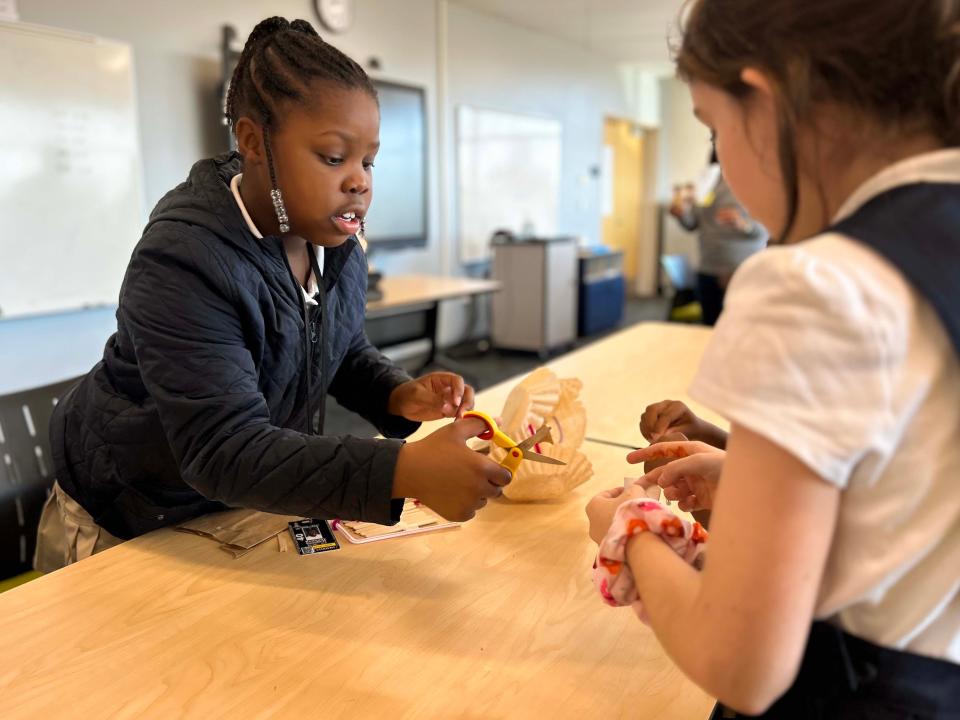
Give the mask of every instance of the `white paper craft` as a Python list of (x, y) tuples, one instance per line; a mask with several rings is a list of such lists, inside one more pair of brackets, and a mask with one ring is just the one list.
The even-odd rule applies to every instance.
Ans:
[(393, 526), (357, 521), (334, 521), (331, 526), (351, 543), (360, 544), (397, 537), (459, 527), (459, 523), (448, 521), (415, 499), (406, 499), (399, 523)]
[[(560, 379), (548, 368), (540, 368), (529, 375), (512, 390), (505, 403), (500, 428), (517, 443), (531, 436), (544, 424), (550, 425), (553, 443), (540, 443), (532, 449), (540, 454), (563, 460), (567, 465), (552, 465), (526, 460), (522, 462), (512, 482), (504, 488), (504, 496), (511, 500), (524, 501), (554, 499), (561, 497), (590, 478), (593, 473), (591, 464), (579, 449), (586, 434), (586, 410), (577, 398), (583, 385), (578, 379)], [(505, 450), (491, 446), (491, 457), (499, 463), (505, 456)]]

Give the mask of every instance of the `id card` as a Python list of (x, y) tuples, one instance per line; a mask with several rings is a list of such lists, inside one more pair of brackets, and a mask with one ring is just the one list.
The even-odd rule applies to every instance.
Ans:
[(326, 520), (306, 519), (289, 523), (290, 532), (297, 547), (299, 554), (304, 555), (319, 553), (339, 549), (339, 544), (332, 532)]

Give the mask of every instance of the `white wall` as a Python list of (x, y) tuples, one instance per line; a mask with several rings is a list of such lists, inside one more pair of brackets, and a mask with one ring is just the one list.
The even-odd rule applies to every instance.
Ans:
[[(669, 203), (673, 185), (695, 181), (707, 164), (710, 148), (710, 132), (694, 117), (692, 101), (686, 84), (672, 77), (665, 77), (660, 80), (660, 104), (661, 114), (659, 158), (658, 199), (663, 203)], [(696, 266), (699, 256), (695, 235), (685, 231), (669, 217), (664, 220), (664, 254), (686, 253)]]
[[(448, 121), (452, 123), (456, 106), (463, 104), (498, 110), (546, 116), (560, 120), (563, 126), (563, 164), (559, 226), (560, 233), (582, 235), (595, 242), (600, 240), (600, 181), (590, 175), (591, 169), (600, 166), (602, 156), (603, 120), (606, 115), (627, 116), (629, 111), (616, 62), (586, 52), (569, 42), (507, 24), (496, 18), (455, 5), (449, 5), (449, 88)], [(451, 217), (451, 232), (455, 227), (455, 217)]]
[[(363, 64), (374, 55), (383, 68), (371, 75), (427, 88), (430, 194), (429, 243), (425, 249), (375, 254), (373, 262), (388, 273), (419, 272), (424, 273), (461, 272), (455, 238), (454, 156), (453, 115), (457, 103), (558, 117), (565, 126), (560, 231), (600, 239), (600, 185), (589, 171), (600, 164), (604, 115), (630, 115), (616, 63), (590, 54), (571, 43), (513, 26), (496, 18), (453, 5), (448, 5), (448, 101), (445, 114), (449, 130), (445, 149), (438, 146), (438, 20), (442, 18), (438, 0), (356, 0), (356, 22), (350, 32), (326, 38)], [(120, 0), (18, 0), (21, 20), (80, 31), (131, 43), (134, 53), (145, 175), (145, 204), (148, 209), (168, 190), (184, 179), (192, 163), (224, 149), (224, 139), (214, 98), (220, 78), (220, 27), (227, 22), (235, 26), (241, 39), (267, 14), (306, 18), (316, 24), (309, 0), (246, 1), (229, 0), (172, 0), (151, 3)], [(455, 341), (463, 329), (463, 315), (454, 306), (443, 313), (444, 340)], [(439, 172), (443, 156), (449, 179), (447, 223), (441, 228)], [(447, 266), (442, 268), (441, 256), (448, 258)]]
[[(225, 135), (219, 122), (216, 94), (220, 76), (220, 29), (223, 24), (235, 25), (241, 42), (257, 22), (270, 14), (305, 18), (318, 25), (308, 0), (273, 0), (269, 2), (239, 2), (235, 0), (169, 0), (149, 3), (120, 0), (19, 0), (20, 20), (91, 33), (129, 43), (133, 46), (145, 172), (145, 204), (148, 211), (164, 193), (185, 178), (193, 162), (226, 149)], [(438, 161), (435, 124), (436, 70), (436, 0), (357, 0), (356, 23), (346, 34), (324, 37), (362, 63), (375, 54), (383, 68), (372, 75), (426, 87), (428, 103), (428, 132), (432, 169)], [(427, 249), (405, 252), (390, 258), (393, 272), (414, 271), (439, 272), (437, 247), (439, 242), (436, 173), (430, 172), (430, 238)]]
[(638, 124), (647, 128), (659, 128), (662, 119), (660, 81), (663, 77), (673, 75), (672, 65), (664, 63), (626, 63), (619, 66), (620, 77), (632, 119)]
[[(563, 123), (563, 160), (558, 231), (599, 242), (601, 231), (601, 182), (591, 171), (601, 166), (604, 116), (629, 116), (629, 110), (617, 62), (587, 52), (570, 42), (505, 23), (497, 18), (450, 3), (448, 9), (448, 85), (447, 122), (450, 129), (446, 163), (451, 185), (456, 176), (454, 134), (456, 106), (464, 104), (485, 108), (557, 118)], [(456, 199), (452, 194), (447, 226), (453, 270), (458, 266)], [(449, 311), (444, 321), (445, 336), (454, 337), (466, 329), (457, 325), (464, 317)]]

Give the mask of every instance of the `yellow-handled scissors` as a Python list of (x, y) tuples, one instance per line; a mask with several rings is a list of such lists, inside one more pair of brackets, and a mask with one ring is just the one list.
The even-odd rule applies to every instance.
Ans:
[(486, 426), (486, 430), (477, 436), (482, 439), (491, 441), (498, 446), (507, 450), (506, 456), (499, 464), (509, 471), (512, 478), (524, 459), (548, 464), (565, 465), (564, 461), (537, 453), (529, 449), (540, 442), (552, 442), (549, 426), (544, 425), (533, 435), (518, 443), (500, 430), (496, 422), (486, 413), (471, 410), (464, 413), (463, 418), (475, 417), (483, 421)]

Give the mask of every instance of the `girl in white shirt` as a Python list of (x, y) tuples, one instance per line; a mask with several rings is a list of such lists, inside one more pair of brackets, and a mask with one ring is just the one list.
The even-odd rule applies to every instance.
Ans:
[[(957, 718), (960, 706), (960, 1), (805, 0), (697, 0), (690, 9), (677, 59), (680, 75), (689, 82), (697, 116), (713, 131), (725, 178), (751, 214), (780, 237), (780, 244), (747, 260), (732, 280), (724, 310), (690, 394), (732, 422), (725, 454), (700, 443), (665, 444), (630, 454), (633, 463), (663, 454), (688, 455), (649, 474), (643, 484), (657, 483), (685, 509), (713, 509), (704, 571), (697, 572), (651, 532), (626, 538), (626, 561), (651, 626), (677, 665), (728, 708), (769, 717), (878, 718)], [(643, 490), (601, 492), (588, 507), (592, 536), (599, 543)], [(651, 437), (698, 424), (679, 414), (645, 418)]]

